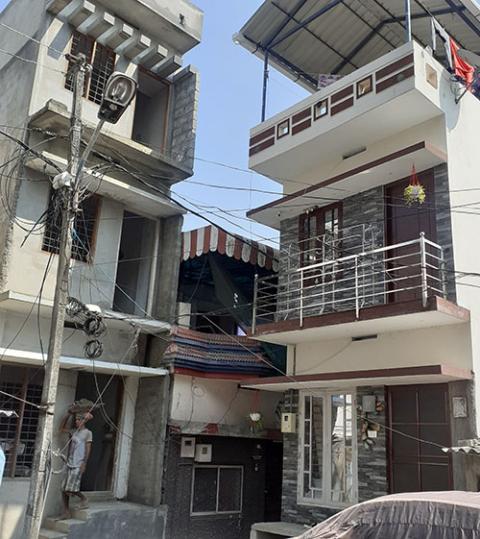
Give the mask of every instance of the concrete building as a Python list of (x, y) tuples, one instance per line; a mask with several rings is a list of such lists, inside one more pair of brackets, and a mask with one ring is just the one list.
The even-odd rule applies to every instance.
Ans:
[[(75, 513), (75, 519), (59, 522), (46, 519), (41, 537), (120, 537), (160, 537), (164, 534), (165, 510), (161, 503), (165, 424), (168, 407), (168, 371), (159, 366), (165, 342), (175, 315), (181, 242), (182, 209), (170, 200), (170, 187), (192, 175), (199, 80), (194, 67), (183, 67), (183, 56), (201, 41), (203, 13), (187, 0), (17, 0), (9, 4), (0, 16), (0, 130), (28, 144), (29, 152), (2, 134), (0, 148), (2, 208), (0, 219), (0, 345), (1, 351), (0, 408), (16, 410), (18, 417), (0, 419), (0, 441), (7, 454), (6, 474), (0, 492), (0, 539), (22, 538), (23, 515), (27, 499), (38, 417), (40, 399), (56, 272), (59, 228), (51, 182), (56, 167), (67, 168), (72, 95), (68, 53), (84, 53), (93, 67), (83, 98), (84, 137), (87, 141), (97, 122), (97, 113), (107, 79), (114, 70), (125, 72), (139, 81), (137, 98), (117, 125), (105, 127), (87, 167), (84, 183), (86, 189), (76, 223), (69, 294), (82, 303), (100, 306), (107, 331), (100, 338), (104, 353), (92, 361), (87, 336), (78, 317), (67, 318), (55, 415), (56, 429), (70, 402), (84, 397), (98, 403), (90, 427), (94, 439), (91, 460), (81, 486), (93, 502), (92, 510)], [(62, 460), (58, 456), (67, 441), (56, 433), (52, 442), (54, 455), (44, 517), (52, 517), (61, 511), (60, 489)]]
[[(480, 477), (474, 456), (445, 454), (440, 448), (477, 435), (479, 424), (480, 386), (475, 380), (480, 371), (479, 288), (480, 259), (475, 248), (479, 217), (474, 205), (479, 163), (474, 130), (480, 117), (480, 103), (461, 75), (451, 39), (465, 49), (477, 51), (480, 28), (478, 9), (471, 2), (412, 3), (411, 36), (405, 40), (404, 3), (298, 1), (264, 2), (234, 39), (264, 60), (267, 70), (274, 67), (312, 92), (310, 96), (250, 130), (250, 168), (282, 183), (285, 196), (250, 212), (250, 217), (281, 232), (279, 283), (258, 279), (251, 334), (255, 339), (288, 346), (287, 375), (248, 381), (241, 386), (286, 394), (284, 435), (282, 521), (310, 525), (351, 504), (387, 493), (424, 490), (478, 489)], [(426, 200), (407, 205), (405, 198), (420, 182)]]
[(277, 521), (280, 517), (282, 450), (278, 411), (281, 395), (240, 388), (241, 381), (256, 376), (272, 376), (276, 367), (284, 369), (284, 358), (273, 348), (246, 337), (242, 331), (251, 324), (251, 308), (244, 307), (252, 302), (255, 273), (274, 277), (278, 264), (275, 251), (251, 240), (229, 234), (212, 225), (184, 233), (179, 285), (179, 325), (172, 330), (171, 342), (165, 352), (163, 365), (171, 374), (171, 390), (164, 477), (165, 481), (164, 503), (168, 506), (167, 537), (174, 539), (193, 537), (200, 539), (219, 538), (248, 539), (253, 522), (268, 520)]

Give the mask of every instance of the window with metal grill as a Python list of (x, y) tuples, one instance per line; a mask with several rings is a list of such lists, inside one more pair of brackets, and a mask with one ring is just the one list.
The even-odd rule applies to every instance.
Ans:
[(6, 463), (4, 475), (8, 477), (30, 477), (32, 469), (36, 436), (39, 416), (39, 409), (31, 404), (39, 405), (41, 401), (43, 372), (21, 367), (2, 366), (2, 382), (0, 382), (0, 409), (10, 414), (8, 415), (0, 414), (0, 444), (6, 456)]
[(191, 515), (223, 514), (228, 513), (242, 513), (243, 485), (243, 466), (219, 465), (206, 465), (204, 466), (195, 466), (193, 469), (191, 502)]
[[(76, 217), (74, 222), (72, 250), (72, 258), (84, 262), (90, 262), (93, 257), (95, 237), (100, 198), (94, 194), (84, 199), (81, 203)], [(45, 251), (52, 252), (58, 255), (61, 229), (61, 214), (57, 191), (52, 189), (50, 193), (49, 207), (47, 213), (47, 220), (42, 249)]]
[[(91, 38), (78, 32), (74, 31), (72, 39), (71, 54), (75, 56), (82, 52), (86, 56), (87, 60), (92, 66), (92, 71), (85, 84), (84, 96), (95, 103), (100, 104), (102, 99), (106, 83), (108, 79), (114, 70), (116, 57), (114, 51), (96, 42)], [(71, 70), (72, 64), (70, 61), (65, 86), (68, 90), (73, 91), (73, 79), (71, 75)]]

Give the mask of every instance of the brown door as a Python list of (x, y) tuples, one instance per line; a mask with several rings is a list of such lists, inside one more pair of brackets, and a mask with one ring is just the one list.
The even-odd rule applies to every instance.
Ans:
[[(428, 170), (417, 175), (426, 192), (426, 199), (423, 205), (406, 206), (403, 195), (405, 189), (409, 183), (408, 177), (386, 187), (386, 237), (387, 245), (394, 245), (420, 238), (421, 231), (425, 233), (426, 238), (434, 242), (436, 241), (435, 207), (434, 198), (434, 181), (433, 170)], [(391, 260), (386, 264), (388, 286), (387, 287), (389, 301), (407, 301), (421, 298), (421, 286), (419, 245), (412, 245), (388, 251), (386, 258)]]
[(393, 386), (388, 388), (388, 412), (390, 428), (387, 432), (388, 446), (389, 493), (424, 491), (452, 490), (452, 481), (451, 458), (437, 446), (447, 447), (451, 445), (448, 403), (448, 384), (431, 384), (414, 386)]

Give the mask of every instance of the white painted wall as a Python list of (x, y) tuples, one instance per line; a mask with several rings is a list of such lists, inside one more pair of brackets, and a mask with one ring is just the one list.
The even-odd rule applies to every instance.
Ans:
[[(442, 112), (440, 96), (448, 82), (443, 80), (441, 74), (446, 72), (438, 62), (416, 43), (409, 43), (374, 61), (269, 119), (250, 131), (253, 136), (347, 87), (413, 51), (415, 64), (415, 75), (379, 93), (373, 92), (355, 100), (354, 106), (338, 115), (330, 115), (313, 122), (310, 128), (296, 134), (277, 139), (274, 146), (266, 149), (250, 158), (250, 167), (275, 178), (284, 185), (285, 195), (301, 189), (304, 184), (314, 184), (417, 142), (425, 140), (442, 149), (446, 148), (443, 129), (427, 126), (429, 120), (441, 118)], [(426, 81), (426, 63), (437, 71), (438, 81), (437, 89)], [(366, 145), (367, 150), (353, 158), (343, 160), (342, 155)]]
[(454, 367), (468, 370), (472, 368), (472, 352), (470, 344), (470, 329), (468, 324), (457, 324), (457, 325), (381, 334), (375, 339), (353, 342), (348, 338), (317, 342), (306, 342), (296, 345), (296, 361), (289, 357), (289, 374), (307, 374), (407, 367), (444, 364)]
[[(423, 141), (431, 144), (440, 150), (446, 152), (446, 143), (443, 117), (439, 116), (403, 131), (374, 144), (368, 145), (366, 151), (345, 160), (338, 155), (332, 155), (333, 159), (322, 162), (321, 166), (298, 177), (298, 182), (305, 184), (314, 184), (351, 170), (376, 160), (404, 148)], [(285, 184), (285, 195), (298, 191), (301, 187), (300, 183), (293, 182)], [(385, 179), (385, 185), (399, 179), (399, 178), (391, 176)], [(361, 191), (369, 189), (367, 173), (364, 177), (365, 187)], [(357, 146), (361, 147), (361, 137)]]
[(187, 376), (175, 374), (173, 378), (170, 419), (179, 421), (221, 424), (232, 426), (250, 426), (249, 412), (260, 411), (263, 417), (263, 427), (268, 428), (280, 428), (274, 414), (281, 395), (265, 392), (260, 392), (260, 399), (257, 392), (238, 388), (239, 382)]
[[(478, 127), (480, 119), (480, 101), (470, 94), (466, 94), (457, 106), (454, 101), (453, 96), (447, 93), (443, 98), (443, 103), (446, 113), (445, 117), (447, 140), (449, 185), (452, 210), (451, 216), (455, 270), (461, 272), (480, 273), (480, 251), (478, 247), (478, 232), (480, 224), (478, 209), (464, 207), (479, 200), (479, 182), (480, 154), (478, 150)], [(458, 304), (471, 310), (471, 331), (473, 366), (477, 379), (480, 374), (480, 287), (480, 279), (475, 275), (466, 277), (456, 274)], [(477, 431), (480, 431), (480, 385), (477, 381), (475, 388), (477, 411)]]

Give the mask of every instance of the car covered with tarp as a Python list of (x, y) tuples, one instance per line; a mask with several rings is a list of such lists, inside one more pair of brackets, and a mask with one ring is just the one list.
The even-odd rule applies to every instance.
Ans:
[(456, 491), (443, 491), (441, 492), (427, 492), (395, 494), (381, 497), (349, 507), (310, 529), (294, 539), (480, 539), (480, 493)]

